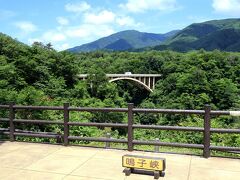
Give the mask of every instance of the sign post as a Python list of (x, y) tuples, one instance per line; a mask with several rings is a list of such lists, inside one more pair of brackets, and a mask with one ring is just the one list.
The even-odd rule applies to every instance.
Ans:
[(166, 167), (166, 160), (163, 158), (152, 157), (144, 156), (129, 155), (126, 155), (122, 156), (122, 166), (125, 167), (124, 171), (126, 176), (128, 176), (132, 173), (134, 169), (140, 169), (149, 171), (153, 171), (154, 177), (154, 179), (157, 179), (161, 176), (159, 175), (164, 176), (164, 171)]

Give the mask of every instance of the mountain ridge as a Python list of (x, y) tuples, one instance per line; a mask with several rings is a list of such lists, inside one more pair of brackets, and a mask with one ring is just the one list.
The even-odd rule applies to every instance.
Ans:
[(151, 49), (156, 50), (171, 50), (175, 51), (186, 52), (192, 50), (204, 49), (209, 51), (217, 49), (224, 51), (240, 51), (240, 46), (237, 45), (240, 44), (240, 19), (236, 18), (231, 19), (215, 20), (208, 21), (201, 23), (194, 23), (188, 26), (160, 45), (156, 46)]
[[(171, 31), (167, 33), (163, 34), (149, 33), (145, 32), (141, 32), (134, 30), (124, 30), (126, 31), (121, 31), (113, 34), (109, 36), (101, 38), (95, 41), (85, 44), (68, 49), (68, 51), (73, 52), (82, 52), (100, 50), (108, 50), (113, 51), (117, 50), (119, 51), (124, 50), (141, 48), (154, 46), (158, 45), (164, 41), (168, 38), (172, 36), (179, 31), (177, 30)], [(125, 45), (127, 46), (123, 46), (123, 42)]]
[(140, 32), (135, 30), (131, 30), (121, 31), (106, 37), (101, 38), (95, 41), (68, 49), (68, 51), (75, 52), (86, 52), (98, 50), (117, 51), (133, 51), (156, 50), (171, 50), (181, 52), (187, 52), (187, 51), (203, 49), (209, 51), (217, 49), (223, 51), (240, 51), (240, 18), (230, 18), (228, 19), (212, 20), (204, 22), (191, 24), (181, 30), (174, 30), (164, 34), (160, 34)]

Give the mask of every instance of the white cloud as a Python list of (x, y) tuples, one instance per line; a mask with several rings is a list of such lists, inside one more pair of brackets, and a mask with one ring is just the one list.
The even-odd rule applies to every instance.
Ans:
[(35, 42), (42, 42), (42, 40), (38, 38), (29, 38), (28, 40), (28, 44), (31, 45)]
[(59, 24), (65, 26), (63, 25), (68, 25), (69, 23), (68, 19), (63, 17), (57, 17), (56, 19)]
[(171, 11), (177, 9), (178, 7), (176, 0), (127, 0), (129, 1), (125, 4), (120, 4), (119, 6), (124, 9), (126, 9), (131, 12), (137, 13), (139, 12), (143, 12), (149, 10), (154, 10), (167, 11), (165, 10)]
[(29, 33), (33, 32), (37, 30), (37, 28), (33, 23), (26, 21), (19, 21), (21, 22), (16, 22), (15, 25), (17, 27), (25, 33)]
[(68, 37), (74, 38), (76, 37), (83, 38), (91, 35), (91, 32), (88, 30), (90, 29), (83, 26), (79, 26), (81, 27), (72, 27), (67, 30), (65, 31), (67, 32), (65, 32)]
[(134, 19), (128, 16), (124, 16), (126, 17), (120, 17), (116, 19), (116, 22), (121, 26), (125, 26), (125, 25), (129, 26), (130, 25), (134, 25), (135, 22)]
[(95, 27), (93, 27), (93, 31), (95, 31), (95, 35), (99, 38), (99, 37), (103, 37), (108, 36), (114, 33), (115, 33), (115, 31), (112, 27), (108, 26), (104, 26), (106, 25), (98, 27), (98, 29), (99, 31), (94, 30), (97, 28)]
[(29, 38), (27, 42), (31, 45), (34, 42), (50, 43), (53, 44), (54, 48), (58, 50), (62, 50), (70, 48), (69, 42), (72, 42), (78, 40), (78, 44), (74, 46), (89, 42), (108, 35), (115, 33), (114, 29), (111, 26), (107, 25), (97, 25), (97, 26), (93, 24), (81, 24), (83, 25), (70, 27), (68, 26), (64, 26), (60, 29), (54, 29), (46, 32), (41, 35), (41, 36), (33, 38)]
[(65, 43), (61, 44), (57, 44), (52, 46), (59, 51), (65, 50), (70, 48), (71, 47), (68, 43)]
[(83, 24), (83, 25), (75, 27), (71, 27), (66, 30), (65, 33), (68, 37), (73, 38), (82, 38), (82, 40), (89, 39), (94, 40), (94, 38), (98, 38), (100, 37), (107, 36), (114, 33), (114, 29), (113, 31), (112, 27), (105, 25), (98, 25), (96, 29), (96, 25), (88, 24)]
[(240, 0), (213, 0), (212, 6), (217, 13), (221, 13), (231, 15), (240, 15)]
[(99, 14), (89, 13), (85, 13), (84, 18), (84, 22), (88, 24), (105, 24), (114, 22), (115, 18), (116, 15), (112, 12), (110, 11), (104, 10), (98, 13)]
[(116, 17), (116, 21), (118, 25), (122, 26), (126, 26), (137, 27), (143, 24), (139, 23), (136, 23), (134, 19), (128, 16), (122, 16), (117, 18)]
[(51, 31), (48, 31), (44, 33), (42, 37), (42, 39), (46, 42), (56, 42), (63, 41), (67, 38), (66, 37), (63, 33)]
[(57, 31), (51, 30), (53, 31), (48, 31), (44, 33), (39, 37), (35, 38), (30, 38), (29, 37), (28, 42), (30, 45), (34, 43), (35, 42), (50, 43), (48, 42), (53, 43), (60, 42), (66, 40), (66, 35), (63, 35), (65, 34)]
[(56, 17), (56, 21), (58, 22), (59, 26), (53, 29), (44, 32), (38, 36), (28, 39), (29, 45), (36, 41), (41, 42), (45, 44), (50, 42), (56, 50), (62, 50), (67, 49), (74, 46), (90, 42), (95, 40), (115, 33), (115, 28), (121, 26), (132, 27), (136, 27), (142, 24), (135, 21), (133, 17), (117, 14), (115, 12), (97, 7), (93, 12), (90, 5), (83, 1), (82, 2), (73, 4), (66, 4), (65, 8), (67, 11), (77, 13), (70, 15), (71, 21), (78, 22), (78, 25), (71, 26), (68, 18), (62, 16)]
[(65, 10), (71, 12), (78, 13), (86, 11), (90, 9), (91, 7), (87, 2), (83, 1), (82, 2), (76, 3), (69, 3), (65, 5)]

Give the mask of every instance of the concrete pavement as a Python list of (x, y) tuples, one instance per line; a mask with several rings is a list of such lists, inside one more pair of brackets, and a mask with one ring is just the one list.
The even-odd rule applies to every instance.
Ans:
[(240, 159), (217, 158), (213, 157), (206, 159), (196, 156), (182, 155), (159, 153), (142, 152), (136, 151), (130, 153), (126, 151), (120, 150), (93, 148), (70, 146), (66, 147), (59, 145), (53, 145), (32, 143), (14, 142), (0, 142), (0, 179), (3, 180), (49, 180), (99, 180), (154, 180), (153, 176), (137, 174), (131, 174), (129, 177), (124, 175), (121, 159), (123, 154), (131, 154), (153, 156), (166, 158), (166, 166), (165, 177), (161, 177), (158, 179), (173, 180), (240, 180)]

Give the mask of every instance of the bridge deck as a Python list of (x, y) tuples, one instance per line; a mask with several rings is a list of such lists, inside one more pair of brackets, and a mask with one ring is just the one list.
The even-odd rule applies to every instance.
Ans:
[[(114, 77), (112, 78), (119, 77), (160, 77), (163, 75), (159, 74), (106, 74), (106, 77)], [(87, 74), (79, 74), (78, 77), (83, 78), (85, 78), (89, 75)]]
[[(115, 150), (95, 148), (76, 147), (74, 146), (65, 147), (60, 145), (51, 145), (30, 143), (12, 142), (0, 142), (0, 179), (19, 179), (44, 179), (85, 180), (110, 179), (122, 180), (129, 179), (144, 180), (153, 179), (153, 176), (132, 174), (126, 178), (123, 172), (122, 174), (121, 159), (122, 155), (129, 153), (129, 152), (121, 150)], [(134, 154), (161, 157), (166, 158), (166, 174), (164, 178), (160, 177), (159, 179), (163, 179), (198, 180), (225, 179), (237, 180), (240, 176), (240, 160), (238, 159), (217, 158), (213, 157), (208, 159), (196, 156), (192, 156), (171, 154), (140, 152), (135, 151), (130, 154)]]

